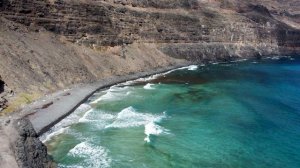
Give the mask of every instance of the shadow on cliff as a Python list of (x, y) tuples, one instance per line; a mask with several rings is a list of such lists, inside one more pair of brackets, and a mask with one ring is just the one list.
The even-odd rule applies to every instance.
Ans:
[(4, 93), (4, 90), (5, 82), (1, 80), (1, 76), (0, 78), (0, 95), (3, 91)]
[(262, 5), (256, 5), (250, 4), (239, 9), (239, 13), (243, 14), (245, 16), (255, 22), (259, 25), (265, 25), (262, 27), (257, 26), (257, 32), (260, 37), (262, 37), (267, 33), (265, 28), (264, 30), (264, 26), (273, 25), (277, 26), (276, 27), (273, 31), (274, 36), (276, 37), (276, 41), (279, 48), (279, 53), (284, 53), (290, 55), (299, 55), (300, 53), (300, 30), (298, 30), (274, 18), (268, 8)]
[(0, 9), (2, 10), (3, 9), (4, 10), (6, 6), (8, 6), (10, 4), (9, 0), (0, 0)]

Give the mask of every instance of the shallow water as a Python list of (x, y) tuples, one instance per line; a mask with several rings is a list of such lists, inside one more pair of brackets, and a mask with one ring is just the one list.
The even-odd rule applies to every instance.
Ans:
[(266, 168), (273, 167), (298, 168), (300, 164), (300, 60), (294, 60), (289, 57), (277, 60), (263, 60), (259, 62), (248, 61), (225, 64), (201, 66), (191, 66), (150, 78), (151, 80), (143, 79), (114, 86), (107, 90), (98, 92), (82, 105), (70, 116), (57, 125), (42, 138), (48, 147), (49, 152), (59, 164), (60, 167), (138, 167), (156, 168), (161, 167), (248, 167)]

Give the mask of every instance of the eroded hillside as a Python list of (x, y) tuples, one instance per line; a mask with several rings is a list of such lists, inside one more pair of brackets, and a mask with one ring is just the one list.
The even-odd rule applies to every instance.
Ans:
[(66, 88), (79, 83), (90, 82), (114, 75), (121, 75), (148, 70), (189, 61), (198, 62), (225, 61), (239, 58), (250, 57), (259, 58), (270, 55), (298, 55), (300, 50), (300, 14), (299, 9), (300, 3), (296, 0), (278, 0), (274, 1), (266, 0), (252, 0), (248, 2), (233, 0), (85, 0), (2, 0), (0, 4), (1, 11), (0, 40), (0, 71), (1, 79), (15, 94), (6, 111), (13, 111), (22, 104), (29, 103), (33, 100), (47, 93)]

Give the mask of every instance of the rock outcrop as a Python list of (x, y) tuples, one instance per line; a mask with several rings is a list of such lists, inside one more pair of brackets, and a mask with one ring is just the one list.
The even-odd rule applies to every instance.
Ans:
[(9, 88), (8, 87), (4, 81), (3, 82), (1, 75), (0, 78), (0, 111), (1, 111), (7, 107), (8, 100), (12, 95), (13, 97), (14, 92)]
[(47, 153), (47, 149), (45, 145), (40, 141), (30, 121), (24, 118), (25, 119), (13, 119), (1, 120), (0, 127), (0, 143), (1, 141), (0, 148), (0, 164), (1, 168), (18, 168), (16, 167), (25, 168), (53, 168), (57, 166), (52, 160), (52, 159)]
[(52, 159), (47, 153), (47, 149), (45, 145), (39, 140), (37, 135), (30, 122), (28, 119), (21, 119), (14, 121), (13, 124), (17, 132), (17, 136), (12, 146), (14, 147), (15, 157), (19, 167), (26, 168), (52, 168), (56, 167), (56, 165), (52, 160)]
[(2, 111), (5, 107), (6, 109), (6, 105), (7, 101), (4, 97), (3, 94), (5, 85), (4, 81), (2, 81), (1, 75), (0, 77), (0, 111)]

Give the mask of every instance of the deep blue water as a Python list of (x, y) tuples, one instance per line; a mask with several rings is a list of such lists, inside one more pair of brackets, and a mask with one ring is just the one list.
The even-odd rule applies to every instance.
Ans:
[(256, 62), (249, 61), (214, 65), (198, 66), (191, 66), (147, 79), (141, 79), (135, 82), (128, 82), (97, 93), (81, 106), (69, 117), (52, 129), (52, 134), (48, 133), (46, 143), (50, 152), (61, 167), (147, 167), (151, 168), (184, 167), (211, 167), (276, 168), (300, 168), (300, 60), (287, 58), (277, 60), (263, 60)]

